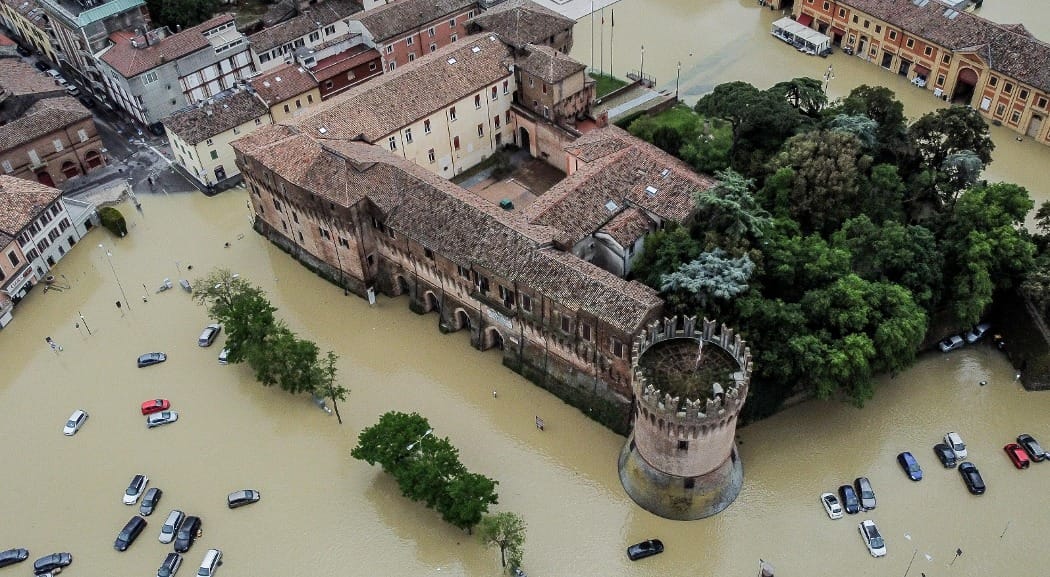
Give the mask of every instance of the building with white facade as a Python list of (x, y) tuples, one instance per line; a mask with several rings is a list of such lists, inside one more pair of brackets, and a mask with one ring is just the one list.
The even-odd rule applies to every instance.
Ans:
[(233, 15), (223, 14), (175, 34), (168, 34), (168, 29), (158, 29), (143, 33), (132, 31), (117, 31), (110, 35), (111, 44), (96, 54), (107, 92), (114, 105), (144, 125), (154, 124), (176, 111), (230, 89), (253, 74), (248, 38), (237, 30)]
[[(297, 51), (301, 49), (307, 50), (330, 49), (335, 44), (346, 41), (350, 35), (350, 17), (361, 10), (360, 4), (350, 0), (328, 0), (305, 8), (298, 16), (250, 35), (252, 60), (257, 71), (266, 71), (293, 60)], [(314, 58), (318, 61), (322, 56)]]

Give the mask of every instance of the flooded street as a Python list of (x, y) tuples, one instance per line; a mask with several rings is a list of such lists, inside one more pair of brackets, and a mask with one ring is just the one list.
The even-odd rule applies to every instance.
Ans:
[[(758, 8), (755, 2), (726, 0), (710, 2), (623, 0), (604, 10), (606, 25), (602, 31), (600, 12), (592, 25), (589, 15), (580, 19), (574, 29), (574, 43), (571, 55), (588, 65), (622, 77), (641, 68), (646, 75), (655, 77), (657, 87), (673, 93), (676, 87), (677, 62), (681, 62), (681, 76), (677, 83), (681, 99), (691, 105), (720, 83), (743, 80), (763, 89), (801, 75), (823, 80), (830, 64), (834, 78), (826, 84), (829, 99), (844, 97), (855, 87), (863, 84), (887, 86), (905, 106), (905, 113), (912, 121), (944, 104), (927, 90), (912, 85), (905, 77), (895, 75), (877, 66), (838, 51), (826, 59), (800, 53), (770, 35), (770, 26), (782, 13)], [(991, 181), (1009, 181), (1027, 187), (1037, 206), (1050, 198), (1046, 167), (1050, 161), (1050, 147), (1027, 140), (1016, 142), (1016, 133), (1006, 128), (990, 126), (996, 146), (992, 163), (982, 176)], [(998, 0), (985, 2), (981, 16), (1002, 22), (1023, 22), (1027, 29), (1043, 41), (1050, 41), (1050, 12), (1037, 0)], [(613, 11), (617, 26), (611, 27)]]
[[(62, 292), (34, 290), (0, 337), (6, 371), (0, 386), (0, 435), (7, 440), (0, 547), (29, 547), (33, 557), (68, 550), (76, 557), (69, 575), (144, 575), (155, 569), (170, 548), (155, 541), (164, 513), (175, 507), (203, 517), (204, 535), (185, 558), (190, 575), (208, 547), (225, 550), (224, 574), (262, 577), (284, 575), (496, 575), (499, 556), (399, 494), (396, 485), (378, 470), (348, 457), (359, 431), (387, 410), (419, 411), (459, 449), (465, 466), (499, 480), (500, 509), (518, 512), (529, 526), (524, 565), (531, 576), (618, 575), (753, 575), (760, 557), (772, 562), (782, 575), (903, 575), (914, 550), (919, 553), (911, 574), (944, 575), (957, 547), (966, 553), (951, 567), (954, 575), (1020, 574), (1037, 566), (1035, 558), (1016, 551), (1037, 551), (1036, 537), (1050, 530), (1045, 489), (1050, 464), (1039, 462), (1023, 473), (1014, 470), (1000, 447), (1022, 431), (1050, 441), (1050, 395), (1023, 392), (1006, 361), (986, 345), (924, 358), (914, 369), (880, 385), (875, 400), (862, 410), (834, 402), (808, 403), (738, 432), (746, 477), (742, 494), (724, 514), (703, 521), (673, 523), (635, 507), (619, 485), (615, 460), (624, 440), (499, 365), (499, 355), (475, 352), (464, 333), (440, 334), (436, 317), (409, 313), (406, 301), (381, 298), (374, 308), (320, 280), (250, 230), (243, 191), (234, 190), (210, 199), (198, 194), (143, 197), (144, 216), (122, 204), (132, 230), (126, 239), (112, 239), (106, 230), (93, 231), (54, 271), (72, 287)], [(216, 363), (224, 336), (211, 348), (197, 348), (196, 337), (209, 319), (180, 288), (153, 295), (155, 286), (193, 265), (193, 276), (226, 266), (263, 287), (292, 329), (341, 355), (340, 378), (352, 390), (341, 426), (306, 399), (258, 386), (247, 367)], [(861, 475), (870, 476), (879, 498), (878, 510), (864, 515), (877, 521), (889, 545), (886, 559), (870, 559), (856, 532), (857, 516), (830, 522), (817, 500), (818, 494)], [(166, 492), (146, 531), (127, 553), (115, 553), (110, 544), (123, 523), (138, 509), (120, 504), (121, 493), (134, 473), (145, 473)], [(990, 487), (987, 496), (970, 497), (956, 471), (942, 470), (929, 449), (948, 430), (960, 431)], [(181, 416), (178, 423), (147, 431), (138, 404), (154, 397), (168, 398)], [(651, 536), (663, 539), (667, 553), (632, 565), (623, 547)], [(918, 485), (907, 480), (896, 465), (895, 454), (911, 449), (928, 472)], [(261, 503), (233, 511), (225, 508), (225, 494), (242, 487), (261, 491)], [(64, 438), (61, 425), (76, 407), (92, 415), (80, 434)], [(135, 356), (154, 349), (169, 353), (166, 364), (135, 369)], [(132, 301), (124, 317), (113, 304), (120, 296), (117, 278)], [(65, 346), (58, 355), (47, 348), (45, 335)], [(82, 312), (93, 334), (74, 326)], [(546, 431), (534, 429), (533, 416), (545, 418)], [(99, 242), (112, 252), (113, 275)]]

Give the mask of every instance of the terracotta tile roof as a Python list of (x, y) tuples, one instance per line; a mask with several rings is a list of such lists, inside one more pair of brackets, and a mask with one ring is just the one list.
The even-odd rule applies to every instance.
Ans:
[(591, 161), (547, 191), (524, 210), (524, 216), (530, 222), (552, 226), (564, 231), (574, 244), (592, 234), (629, 207), (637, 207), (662, 219), (683, 223), (694, 209), (694, 193), (717, 186), (717, 181), (710, 177), (696, 173), (684, 162), (612, 125), (588, 133), (566, 148), (571, 155), (580, 150), (582, 160), (588, 157)]
[[(379, 61), (381, 57), (379, 52), (364, 45), (359, 45), (346, 51), (325, 58), (317, 62), (312, 72), (319, 82), (348, 71), (357, 66), (373, 60)], [(363, 49), (358, 52), (352, 53), (353, 49)], [(378, 70), (375, 74), (381, 74)]]
[(233, 15), (227, 13), (212, 18), (200, 24), (164, 38), (147, 47), (145, 37), (128, 31), (120, 31), (110, 34), (110, 40), (114, 43), (102, 54), (101, 59), (126, 78), (132, 78), (166, 63), (171, 62), (200, 50), (208, 48), (210, 44), (204, 32), (234, 20)]
[(92, 118), (92, 114), (73, 97), (64, 96), (60, 97), (42, 99), (31, 106), (21, 117), (0, 127), (0, 151), (5, 151), (31, 142), (82, 120)]
[(62, 191), (33, 181), (9, 176), (0, 176), (0, 231), (13, 238), (18, 236), (24, 228), (36, 219), (43, 210), (60, 197)]
[(917, 37), (923, 38), (957, 52), (971, 52), (981, 57), (992, 69), (1041, 90), (1050, 91), (1050, 45), (1033, 37), (1020, 25), (1000, 25), (968, 12), (951, 10), (946, 4), (933, 0), (920, 6), (909, 0), (846, 0), (839, 3), (867, 13), (900, 28)]
[(8, 37), (6, 35), (0, 34), (0, 47), (12, 47), (16, 46), (16, 43)]
[(532, 288), (571, 310), (582, 310), (590, 313), (625, 333), (631, 334), (639, 330), (652, 313), (660, 309), (663, 303), (656, 291), (636, 281), (627, 281), (571, 254), (550, 248), (534, 251), (530, 263), (515, 280), (524, 285)]
[(40, 71), (19, 59), (6, 58), (0, 60), (0, 89), (10, 95), (40, 94), (65, 90), (61, 87), (57, 86), (54, 80)]
[(279, 46), (290, 43), (299, 38), (360, 11), (361, 7), (360, 3), (350, 0), (328, 0), (310, 6), (308, 10), (295, 17), (272, 26), (249, 36), (253, 50), (258, 54)]
[(180, 110), (163, 120), (165, 128), (173, 132), (189, 144), (194, 145), (254, 119), (266, 115), (269, 108), (247, 90), (237, 90), (219, 94), (205, 102), (199, 107), (193, 106)]
[(518, 65), (524, 70), (532, 75), (540, 78), (549, 83), (556, 83), (584, 70), (586, 66), (573, 58), (545, 45), (537, 45), (529, 44), (526, 49), (528, 53), (525, 58), (519, 60)]
[(317, 82), (309, 71), (296, 64), (284, 64), (249, 81), (250, 85), (268, 106), (270, 106), (306, 92), (317, 87)]
[(518, 214), (508, 212), (413, 163), (377, 147), (361, 142), (335, 141), (322, 142), (292, 126), (269, 126), (234, 142), (233, 147), (246, 156), (254, 158), (285, 179), (341, 206), (351, 206), (367, 198), (385, 216), (385, 225), (463, 266), (478, 266), (506, 279), (519, 281), (575, 310), (585, 310), (630, 334), (662, 303), (655, 291), (636, 282), (625, 281), (574, 256), (550, 248), (558, 230), (526, 223)]
[(396, 0), (388, 4), (370, 10), (361, 15), (359, 21), (371, 34), (376, 43), (382, 42), (437, 21), (444, 20), (476, 5), (476, 0)]
[(476, 25), (483, 31), (496, 33), (507, 43), (519, 49), (523, 48), (528, 44), (543, 44), (551, 37), (574, 27), (575, 21), (530, 0), (508, 0), (482, 13), (468, 22)]
[(656, 225), (642, 210), (632, 207), (619, 213), (598, 230), (608, 235), (622, 247), (629, 247), (638, 239), (646, 235)]
[(319, 128), (325, 128), (323, 139), (350, 140), (362, 136), (371, 143), (400, 128), (427, 116), (510, 75), (510, 49), (496, 38), (487, 35), (468, 37), (440, 49), (434, 53), (353, 88), (320, 106), (314, 114), (286, 121), (296, 123), (307, 133), (320, 136)]

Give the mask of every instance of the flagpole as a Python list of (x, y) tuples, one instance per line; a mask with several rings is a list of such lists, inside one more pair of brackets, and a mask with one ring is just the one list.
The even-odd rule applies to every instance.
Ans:
[(611, 8), (611, 17), (610, 40), (610, 76), (614, 77), (615, 75), (613, 69), (613, 62), (614, 42), (613, 40), (615, 23), (614, 12), (614, 8)]
[(594, 29), (594, 2), (595, 1), (591, 0), (590, 6), (591, 6), (590, 18), (591, 30), (591, 50), (590, 67), (593, 71), (594, 42), (594, 37), (593, 33)]

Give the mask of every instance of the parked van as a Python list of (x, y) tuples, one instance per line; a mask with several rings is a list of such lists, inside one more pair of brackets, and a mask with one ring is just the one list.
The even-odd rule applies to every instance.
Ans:
[(119, 551), (125, 551), (135, 540), (148, 524), (143, 517), (136, 515), (129, 520), (115, 540), (114, 548)]
[(209, 549), (206, 554), (197, 573), (198, 577), (212, 577), (220, 564), (222, 564), (222, 551), (218, 549)]

